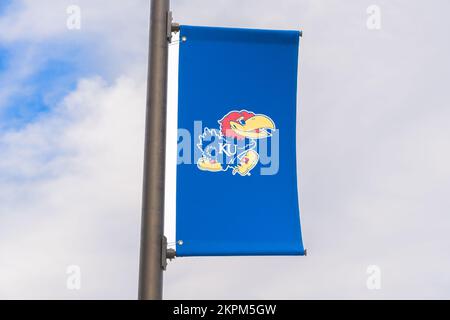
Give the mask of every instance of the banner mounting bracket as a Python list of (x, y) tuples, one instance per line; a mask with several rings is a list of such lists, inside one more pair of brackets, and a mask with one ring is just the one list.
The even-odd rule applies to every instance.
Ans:
[(167, 264), (168, 266), (167, 260), (169, 260), (171, 261), (176, 258), (176, 251), (173, 249), (169, 249), (168, 246), (167, 237), (165, 236), (164, 235), (162, 239), (161, 256), (161, 266), (162, 270), (166, 271), (167, 269)]
[(180, 28), (180, 26), (178, 23), (174, 23), (173, 20), (173, 16), (172, 11), (168, 11), (167, 14), (167, 31), (166, 29), (167, 34), (167, 38), (169, 43), (171, 43), (172, 39), (172, 33), (176, 33), (179, 32)]

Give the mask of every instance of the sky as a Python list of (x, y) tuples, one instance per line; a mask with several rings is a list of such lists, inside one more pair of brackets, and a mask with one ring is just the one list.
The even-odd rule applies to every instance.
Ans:
[[(450, 46), (448, 40), (450, 2), (443, 0), (420, 1), (254, 0), (171, 0), (174, 17), (180, 24), (238, 27), (303, 30), (300, 53), (298, 135), (300, 201), (303, 239), (308, 251), (308, 257), (262, 257), (180, 258), (170, 263), (166, 273), (164, 297), (170, 299), (450, 299), (450, 257), (447, 253), (450, 243), (450, 184), (449, 117)], [(149, 8), (147, 0), (88, 0), (0, 0), (0, 299), (136, 299), (137, 293)], [(67, 7), (75, 4), (81, 8), (81, 30), (68, 30)], [(81, 290), (67, 289), (67, 268), (74, 265), (81, 269)], [(368, 8), (374, 5), (380, 10), (380, 29), (367, 28)], [(171, 80), (169, 122), (176, 120), (176, 91)], [(375, 289), (366, 284), (372, 275), (370, 265), (379, 271), (380, 286)], [(169, 189), (167, 225), (171, 231), (174, 197)], [(176, 74), (176, 47), (171, 46), (171, 79)]]

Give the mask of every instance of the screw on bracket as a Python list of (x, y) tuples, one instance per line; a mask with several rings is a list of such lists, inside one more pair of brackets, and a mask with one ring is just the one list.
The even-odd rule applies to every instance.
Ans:
[(171, 32), (176, 33), (178, 33), (180, 30), (180, 24), (178, 23), (172, 23), (171, 28)]
[(171, 261), (176, 258), (176, 253), (175, 249), (167, 249), (167, 254), (166, 252), (167, 259), (169, 259)]

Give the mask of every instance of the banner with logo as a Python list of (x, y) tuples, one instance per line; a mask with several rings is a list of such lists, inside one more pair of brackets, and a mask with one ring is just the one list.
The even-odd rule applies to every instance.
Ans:
[(176, 224), (177, 256), (299, 255), (305, 255), (301, 234), (297, 179), (296, 104), (297, 96), (298, 57), (300, 33), (296, 31), (282, 31), (186, 26), (180, 26), (179, 73), (178, 152), (176, 206)]

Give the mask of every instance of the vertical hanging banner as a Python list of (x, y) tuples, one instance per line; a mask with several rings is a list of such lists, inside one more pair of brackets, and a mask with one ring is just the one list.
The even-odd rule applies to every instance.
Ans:
[(178, 146), (176, 221), (177, 256), (305, 255), (305, 250), (302, 242), (297, 182), (296, 141), (296, 114), (298, 57), (300, 32), (207, 27), (180, 26), (179, 77)]

